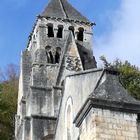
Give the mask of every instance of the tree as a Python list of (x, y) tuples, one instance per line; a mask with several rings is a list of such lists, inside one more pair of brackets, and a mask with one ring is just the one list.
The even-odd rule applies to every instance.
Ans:
[(122, 62), (121, 60), (117, 59), (112, 63), (109, 63), (104, 56), (101, 56), (100, 58), (103, 62), (105, 67), (108, 68), (116, 70), (120, 73), (119, 78), (120, 76), (120, 80), (122, 84), (135, 98), (140, 100), (140, 72), (139, 68), (134, 65), (130, 64), (128, 61)]
[(0, 68), (0, 79), (1, 83), (3, 81), (12, 81), (12, 82), (17, 80), (19, 76), (19, 70), (17, 65), (13, 64), (8, 64), (4, 70), (3, 72)]
[(17, 101), (18, 85), (18, 73), (17, 66), (13, 64), (9, 64), (3, 73), (1, 70), (1, 74), (0, 76), (1, 80), (0, 85), (0, 140), (13, 140), (14, 134), (14, 119), (16, 112)]

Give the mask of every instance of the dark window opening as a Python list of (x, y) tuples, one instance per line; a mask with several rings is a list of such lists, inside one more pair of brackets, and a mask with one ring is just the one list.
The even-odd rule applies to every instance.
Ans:
[(51, 51), (51, 46), (46, 46), (45, 51), (46, 49), (47, 62), (53, 64), (54, 63), (54, 59), (53, 55)]
[(83, 66), (84, 71), (86, 68), (85, 67), (87, 63), (88, 59), (88, 53), (87, 52), (83, 52), (81, 58)]
[(83, 28), (79, 28), (79, 32), (77, 36), (77, 38), (79, 41), (83, 41), (84, 37), (84, 29)]
[(75, 36), (74, 32), (74, 28), (75, 27), (71, 26), (70, 25), (69, 30), (72, 31), (73, 35), (74, 36)]
[(60, 47), (56, 47), (56, 51), (55, 54), (53, 53), (52, 48), (51, 46), (46, 46), (45, 51), (46, 49), (46, 58), (47, 56), (46, 60), (47, 58), (47, 63), (54, 64), (59, 63), (60, 62), (61, 48)]
[(51, 49), (51, 46), (46, 46), (45, 49), (48, 53)]
[(49, 54), (49, 60), (51, 64), (54, 64), (54, 61), (53, 56), (51, 51), (47, 54)]
[(60, 59), (60, 56), (58, 52), (56, 52), (55, 58), (55, 62), (58, 63), (59, 63)]
[(56, 50), (55, 59), (55, 63), (59, 63), (60, 61), (61, 48), (57, 47)]
[(63, 36), (63, 26), (59, 26), (58, 29), (57, 36), (58, 38), (62, 38)]
[(47, 62), (53, 64), (54, 64), (54, 61), (53, 56), (51, 50), (50, 52), (46, 52), (47, 58)]
[(48, 27), (48, 37), (54, 37), (53, 25), (51, 24), (49, 24)]

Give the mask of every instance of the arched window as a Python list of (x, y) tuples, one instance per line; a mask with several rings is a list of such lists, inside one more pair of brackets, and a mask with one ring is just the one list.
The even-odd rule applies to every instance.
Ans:
[(52, 52), (50, 51), (48, 54), (49, 58), (49, 62), (52, 64), (54, 64), (54, 60)]
[(65, 119), (66, 123), (65, 121), (66, 129), (66, 136), (67, 134), (66, 140), (72, 140), (71, 133), (72, 135), (72, 130), (73, 120), (71, 119), (73, 119), (72, 115), (73, 117), (72, 112), (72, 99), (70, 96), (67, 101), (65, 113)]
[(77, 29), (79, 30), (77, 37), (77, 38), (79, 41), (83, 41), (84, 37), (84, 29), (82, 28)]
[(64, 37), (63, 36), (63, 27), (64, 26), (60, 25), (58, 27), (57, 37), (60, 38)]
[(51, 51), (51, 46), (46, 46), (45, 51), (46, 49), (47, 62), (53, 64), (54, 63), (54, 59), (53, 55)]
[(60, 61), (61, 49), (62, 48), (57, 47), (56, 50), (55, 59), (55, 63), (59, 63)]
[(54, 37), (53, 24), (49, 24), (47, 25), (48, 27), (48, 37)]
[(71, 26), (70, 25), (69, 30), (72, 31), (73, 35), (74, 36), (75, 36), (74, 32), (74, 28), (75, 27)]
[(72, 113), (71, 110), (71, 106), (69, 105), (67, 109), (67, 140), (71, 140), (71, 125), (72, 121), (71, 123), (71, 117)]

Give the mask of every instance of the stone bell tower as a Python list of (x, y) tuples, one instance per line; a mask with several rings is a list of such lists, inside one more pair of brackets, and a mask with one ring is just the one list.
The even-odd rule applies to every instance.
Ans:
[(38, 16), (36, 22), (33, 27), (32, 31), (30, 35), (27, 47), (23, 52), (21, 58), (21, 68), (19, 85), (18, 106), (16, 118), (16, 128), (15, 132), (16, 140), (41, 140), (45, 139), (49, 140), (53, 140), (54, 135), (59, 112), (60, 105), (62, 97), (63, 82), (66, 76), (73, 73), (82, 71), (96, 67), (96, 62), (92, 50), (92, 26), (95, 24), (90, 22), (87, 18), (83, 16), (75, 9), (65, 0), (50, 0), (48, 5), (45, 9), (43, 13)]

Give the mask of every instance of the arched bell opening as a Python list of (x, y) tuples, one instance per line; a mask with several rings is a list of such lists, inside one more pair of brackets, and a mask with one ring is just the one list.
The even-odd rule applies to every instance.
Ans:
[(63, 25), (59, 25), (58, 27), (57, 38), (63, 38)]
[(46, 46), (45, 51), (46, 49), (47, 62), (48, 63), (54, 64), (54, 59), (51, 49), (53, 48), (50, 46)]
[(73, 26), (71, 26), (70, 25), (69, 30), (72, 31), (74, 38), (75, 36), (74, 30), (75, 32), (75, 30)]
[(55, 63), (59, 63), (60, 61), (61, 49), (62, 48), (58, 47), (56, 49), (55, 59)]
[(82, 41), (84, 40), (84, 28), (81, 27), (77, 30), (79, 30), (77, 37), (77, 40)]
[(48, 29), (48, 37), (54, 37), (54, 35), (53, 24), (49, 23), (48, 25), (47, 23)]

